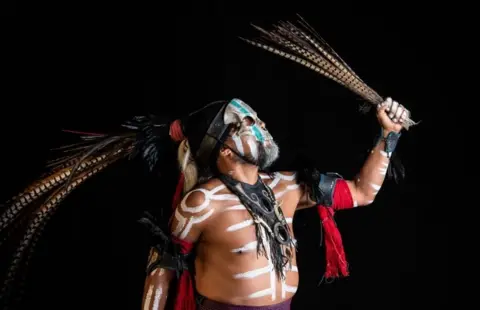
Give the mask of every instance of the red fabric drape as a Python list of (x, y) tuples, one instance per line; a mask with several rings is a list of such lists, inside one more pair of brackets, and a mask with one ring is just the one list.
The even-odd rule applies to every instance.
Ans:
[(345, 209), (353, 207), (353, 200), (348, 185), (345, 180), (338, 180), (335, 187), (333, 195), (333, 204), (330, 208), (322, 205), (316, 206), (322, 223), (325, 234), (326, 266), (325, 277), (329, 278), (349, 275), (348, 266), (341, 236), (339, 231), (333, 218), (335, 210)]
[[(191, 274), (189, 270), (183, 270), (180, 277), (177, 282), (177, 286), (176, 295), (174, 306), (174, 310), (196, 310), (196, 304), (194, 292), (194, 283)], [(173, 218), (175, 209), (181, 201), (184, 182), (184, 176), (182, 172), (179, 178), (174, 196), (172, 200), (172, 216), (170, 219), (170, 225)], [(176, 244), (180, 245), (181, 253), (186, 254), (190, 253), (193, 248), (194, 244), (181, 239), (174, 237), (176, 236), (171, 235), (172, 242)]]
[[(174, 310), (196, 310), (196, 304), (194, 292), (194, 285), (192, 276), (189, 270), (183, 270), (181, 274), (180, 279), (178, 279), (176, 299), (175, 298)], [(172, 236), (172, 241), (176, 244), (180, 244), (182, 254), (188, 254), (193, 248), (193, 243), (190, 243)]]

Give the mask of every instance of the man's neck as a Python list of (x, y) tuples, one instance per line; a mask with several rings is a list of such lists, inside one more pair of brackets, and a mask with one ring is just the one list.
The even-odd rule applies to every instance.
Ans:
[(228, 174), (234, 179), (238, 181), (252, 185), (256, 183), (258, 179), (258, 167), (253, 165), (247, 164), (238, 164), (240, 165), (236, 165), (233, 169), (229, 170)]

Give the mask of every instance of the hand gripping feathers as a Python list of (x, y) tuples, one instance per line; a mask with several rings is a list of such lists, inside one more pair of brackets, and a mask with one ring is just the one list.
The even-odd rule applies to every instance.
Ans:
[[(274, 30), (268, 31), (256, 25), (252, 26), (264, 35), (258, 39), (251, 39), (240, 38), (245, 42), (252, 45), (295, 62), (318, 73), (327, 78), (332, 80), (353, 92), (366, 101), (362, 108), (363, 112), (368, 112), (372, 106), (377, 106), (385, 101), (378, 93), (366, 84), (328, 44), (303, 18), (299, 16), (300, 20), (295, 24), (291, 22), (280, 22), (272, 27)], [(401, 162), (397, 153), (391, 157), (392, 164), (388, 166), (387, 177), (397, 182), (405, 177), (405, 170)], [(410, 111), (402, 125), (407, 130), (418, 123), (413, 121), (410, 117)]]
[[(300, 64), (334, 81), (355, 93), (372, 105), (379, 105), (385, 100), (364, 82), (317, 33), (312, 27), (308, 25), (304, 19), (300, 17), (299, 26), (295, 25), (291, 22), (281, 22), (273, 26), (274, 30), (268, 31), (255, 25), (254, 27), (263, 34), (262, 38), (253, 40), (240, 38), (250, 44), (258, 47)], [(408, 115), (404, 124), (404, 128), (408, 130), (410, 126), (418, 124), (410, 119), (410, 115)], [(367, 111), (370, 106), (366, 106)]]

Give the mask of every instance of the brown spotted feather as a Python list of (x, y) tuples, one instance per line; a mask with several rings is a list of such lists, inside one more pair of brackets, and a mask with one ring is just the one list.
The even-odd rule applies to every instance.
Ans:
[[(247, 43), (296, 62), (332, 80), (353, 92), (365, 100), (371, 105), (368, 106), (381, 104), (385, 99), (365, 83), (327, 43), (324, 39), (319, 36), (317, 32), (301, 18), (297, 25), (291, 22), (280, 22), (272, 27), (273, 29), (269, 31), (257, 26), (253, 25), (262, 35), (259, 39), (250, 39), (240, 38)], [(403, 124), (405, 130), (416, 123), (408, 117)]]

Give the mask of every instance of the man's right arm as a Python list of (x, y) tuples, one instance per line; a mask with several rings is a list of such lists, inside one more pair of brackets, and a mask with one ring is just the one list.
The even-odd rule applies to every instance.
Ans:
[[(177, 238), (190, 243), (195, 243), (198, 239), (208, 223), (212, 218), (214, 214), (214, 209), (206, 198), (205, 194), (202, 190), (196, 189), (187, 194), (176, 209), (174, 216), (171, 223), (171, 234)], [(158, 266), (157, 268), (151, 270), (145, 281), (142, 310), (150, 310), (154, 309), (163, 310), (165, 306), (170, 282), (175, 275), (175, 271)], [(149, 266), (158, 260), (160, 255), (155, 248), (152, 248), (148, 262)]]
[[(142, 309), (147, 310), (156, 309), (163, 310), (165, 307), (170, 282), (175, 275), (175, 271), (159, 267), (154, 269), (147, 275), (144, 286)], [(147, 268), (148, 271), (151, 265), (155, 263), (159, 259), (160, 259), (158, 251), (152, 247), (150, 251)]]

